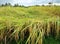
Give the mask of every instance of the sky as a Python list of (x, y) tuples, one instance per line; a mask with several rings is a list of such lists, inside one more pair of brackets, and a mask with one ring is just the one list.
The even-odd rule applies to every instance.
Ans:
[(23, 5), (29, 6), (27, 5), (34, 5), (45, 4), (53, 1), (55, 3), (60, 3), (60, 0), (0, 0), (0, 4), (3, 4), (7, 2), (7, 3), (11, 3), (12, 5), (16, 4)]

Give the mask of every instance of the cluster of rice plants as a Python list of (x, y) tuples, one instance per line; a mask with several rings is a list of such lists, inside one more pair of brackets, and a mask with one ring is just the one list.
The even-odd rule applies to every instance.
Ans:
[(0, 26), (2, 26), (0, 29), (0, 44), (43, 44), (44, 39), (51, 37), (55, 38), (56, 40), (60, 39), (60, 22), (58, 21), (53, 21), (43, 22), (45, 21), (33, 22), (29, 21), (24, 23), (21, 27), (19, 26), (14, 26), (16, 25), (11, 22), (7, 21), (5, 22), (0, 22), (3, 24), (0, 24)]
[(60, 8), (58, 7), (50, 7), (46, 6), (46, 7), (39, 6), (35, 6), (26, 8), (22, 7), (10, 7), (6, 6), (8, 7), (0, 7), (0, 44), (59, 44), (60, 42), (60, 12), (59, 14), (60, 10), (59, 12)]

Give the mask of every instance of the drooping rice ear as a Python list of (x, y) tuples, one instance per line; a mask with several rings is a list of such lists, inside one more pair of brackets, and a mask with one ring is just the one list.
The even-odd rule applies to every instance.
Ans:
[(47, 35), (49, 38), (50, 28), (50, 23), (51, 22), (47, 23)]
[(59, 24), (60, 26), (59, 22), (56, 22), (57, 26), (56, 24), (56, 39), (59, 38), (59, 33), (60, 29)]

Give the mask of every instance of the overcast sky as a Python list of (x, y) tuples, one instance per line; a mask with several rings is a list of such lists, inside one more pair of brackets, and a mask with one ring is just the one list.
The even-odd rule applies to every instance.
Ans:
[(21, 5), (36, 5), (41, 4), (45, 4), (49, 2), (53, 2), (52, 1), (55, 3), (60, 3), (60, 0), (0, 0), (0, 4), (3, 4), (7, 2), (7, 3), (11, 3), (13, 5), (17, 3)]

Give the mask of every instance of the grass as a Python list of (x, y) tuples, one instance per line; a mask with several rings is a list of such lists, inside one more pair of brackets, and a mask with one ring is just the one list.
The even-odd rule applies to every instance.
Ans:
[(4, 7), (0, 7), (0, 44), (49, 44), (47, 43), (54, 44), (59, 44), (60, 42), (60, 6), (49, 6), (51, 7), (47, 6), (36, 6), (26, 7), (28, 8), (24, 7), (16, 7), (4, 6), (6, 7), (2, 6)]

